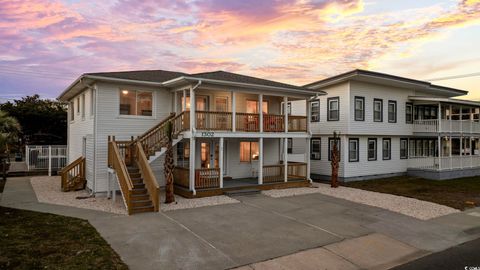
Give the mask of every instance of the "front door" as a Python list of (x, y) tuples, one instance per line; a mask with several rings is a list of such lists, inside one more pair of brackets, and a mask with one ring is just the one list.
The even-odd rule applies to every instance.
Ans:
[[(204, 141), (200, 143), (200, 152), (201, 168), (219, 168), (219, 141), (210, 140), (208, 141)], [(224, 157), (224, 172), (226, 172), (226, 163), (225, 154)], [(225, 150), (224, 153), (226, 152)]]

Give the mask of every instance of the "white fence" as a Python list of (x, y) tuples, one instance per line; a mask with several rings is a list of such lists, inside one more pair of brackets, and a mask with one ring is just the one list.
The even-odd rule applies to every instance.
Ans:
[(461, 169), (466, 168), (473, 168), (480, 167), (480, 155), (467, 155), (465, 156), (439, 157), (417, 157), (409, 158), (408, 163), (408, 168), (420, 169), (439, 170)]
[(67, 165), (67, 145), (27, 145), (25, 153), (26, 157), (27, 171), (44, 170), (48, 170), (48, 175), (50, 176), (53, 170), (58, 170), (62, 168)]
[(471, 120), (448, 120), (442, 119), (439, 126), (438, 119), (429, 120), (414, 120), (414, 132), (424, 133), (433, 132), (466, 133), (480, 133), (480, 122), (476, 122)]

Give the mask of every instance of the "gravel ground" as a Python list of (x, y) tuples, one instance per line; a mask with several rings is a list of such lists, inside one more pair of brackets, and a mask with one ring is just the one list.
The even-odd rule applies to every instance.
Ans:
[[(39, 202), (62, 205), (108, 212), (119, 214), (126, 214), (126, 210), (124, 206), (121, 194), (117, 194), (116, 203), (104, 196), (91, 197), (86, 199), (77, 199), (77, 197), (87, 197), (89, 196), (88, 192), (84, 190), (72, 192), (61, 192), (60, 185), (61, 181), (59, 176), (54, 176), (50, 177), (46, 176), (42, 176), (38, 177), (32, 177), (30, 181), (35, 192)], [(175, 195), (175, 202), (171, 204), (167, 204), (163, 203), (165, 199), (165, 195), (164, 191), (161, 191), (160, 206), (161, 211), (167, 211), (200, 207), (234, 203), (238, 203), (239, 201), (226, 196), (216, 196), (203, 198), (187, 199), (177, 195)]]
[(66, 192), (61, 192), (61, 180), (60, 176), (41, 176), (37, 177), (32, 177), (30, 181), (35, 192), (39, 202), (76, 207), (101, 211), (110, 212), (118, 214), (126, 214), (126, 210), (123, 203), (121, 196), (117, 196), (115, 204), (114, 202), (105, 196), (90, 197), (85, 199), (77, 199), (77, 197), (88, 197), (89, 193), (85, 190)]
[(316, 193), (319, 193), (330, 196), (355, 202), (377, 207), (385, 209), (423, 220), (427, 220), (433, 218), (445, 215), (459, 212), (459, 210), (446, 206), (411, 198), (357, 189), (345, 187), (340, 187), (335, 189), (326, 184), (313, 183), (313, 187), (301, 188), (296, 188), (273, 190), (263, 191), (262, 193), (268, 196), (277, 198)]

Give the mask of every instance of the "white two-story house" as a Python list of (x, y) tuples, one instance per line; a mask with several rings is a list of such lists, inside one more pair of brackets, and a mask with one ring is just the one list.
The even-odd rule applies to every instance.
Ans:
[[(433, 179), (447, 179), (480, 174), (480, 154), (479, 149), (480, 127), (480, 103), (452, 98), (468, 94), (466, 91), (435, 85), (428, 82), (363, 70), (354, 70), (349, 72), (305, 85), (304, 87), (317, 91), (323, 91), (328, 93), (312, 100), (308, 103), (309, 119), (312, 136), (309, 147), (304, 147), (302, 141), (293, 140), (293, 158), (304, 149), (310, 150), (311, 174), (313, 179), (328, 179), (331, 174), (330, 155), (333, 132), (338, 132), (341, 138), (340, 143), (341, 162), (339, 170), (339, 177), (345, 181), (368, 179), (407, 174)], [(303, 102), (292, 102), (293, 106), (303, 107)]]
[[(309, 185), (310, 163), (308, 148), (303, 154), (304, 158), (293, 162), (288, 160), (289, 137), (303, 141), (307, 146), (310, 139), (310, 126), (306, 116), (308, 109), (306, 102), (313, 97), (323, 95), (322, 91), (221, 71), (193, 74), (156, 70), (83, 74), (59, 96), (59, 100), (68, 103), (68, 157), (71, 164), (64, 169), (63, 180), (67, 182), (73, 179), (86, 179), (88, 188), (94, 195), (113, 189), (117, 182), (129, 213), (144, 211), (158, 211), (158, 187), (165, 185), (163, 165), (168, 142), (167, 130), (170, 126), (173, 130), (175, 192), (186, 197), (196, 197), (220, 194), (227, 191), (243, 188), (265, 189)], [(303, 100), (302, 116), (291, 114), (291, 107), (287, 107), (289, 102)]]

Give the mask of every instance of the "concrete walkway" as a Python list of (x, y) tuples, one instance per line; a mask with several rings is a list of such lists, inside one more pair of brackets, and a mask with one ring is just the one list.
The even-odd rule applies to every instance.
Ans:
[(261, 195), (235, 197), (242, 203), (171, 211), (164, 213), (152, 213), (124, 216), (77, 208), (38, 203), (28, 178), (12, 178), (7, 181), (0, 205), (4, 206), (65, 215), (87, 219), (111, 245), (132, 269), (225, 269), (239, 267), (247, 269), (365, 269), (384, 269), (402, 264), (430, 253), (440, 251), (476, 238), (480, 237), (480, 208), (427, 221), (423, 221), (388, 211), (319, 194), (314, 194), (283, 198), (273, 198)]

